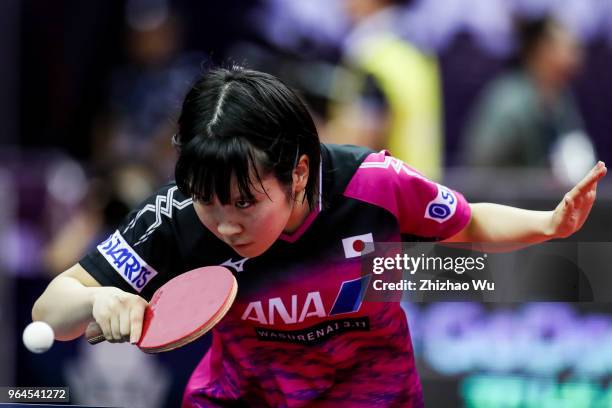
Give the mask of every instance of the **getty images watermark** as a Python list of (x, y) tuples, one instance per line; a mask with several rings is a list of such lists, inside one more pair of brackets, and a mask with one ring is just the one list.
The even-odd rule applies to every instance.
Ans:
[(362, 286), (366, 301), (461, 301), (510, 302), (541, 301), (612, 301), (612, 243), (548, 243), (526, 247), (521, 245), (407, 243), (371, 243), (362, 253)]
[[(372, 274), (377, 275), (392, 272), (405, 272), (413, 276), (417, 273), (440, 271), (461, 274), (474, 271), (483, 271), (486, 267), (487, 254), (476, 257), (469, 256), (465, 257), (459, 256), (455, 257), (427, 256), (422, 253), (414, 257), (404, 253), (389, 257), (374, 257), (372, 261)], [(455, 291), (480, 290), (495, 290), (495, 282), (490, 282), (486, 279), (472, 279), (468, 282), (455, 281), (450, 279), (428, 278), (422, 278), (417, 280), (403, 279), (396, 281), (387, 282), (379, 277), (373, 276), (372, 288), (377, 291), (394, 290), (423, 291), (442, 291), (451, 290)]]

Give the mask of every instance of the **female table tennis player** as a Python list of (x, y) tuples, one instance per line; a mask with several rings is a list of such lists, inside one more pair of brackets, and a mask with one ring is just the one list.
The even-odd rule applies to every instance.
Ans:
[(549, 212), (531, 211), (487, 203), (469, 204), (462, 195), (430, 181), (389, 154), (352, 146), (322, 145), (310, 115), (299, 97), (277, 78), (263, 73), (236, 68), (213, 70), (204, 75), (187, 94), (178, 123), (176, 181), (165, 186), (133, 212), (111, 238), (122, 253), (121, 260), (105, 251), (102, 245), (52, 281), (33, 308), (33, 318), (51, 323), (59, 339), (72, 339), (82, 334), (92, 317), (100, 325), (107, 340), (136, 342), (140, 336), (145, 299), (176, 274), (205, 265), (226, 265), (236, 273), (239, 289), (237, 299), (227, 316), (213, 330), (213, 344), (193, 373), (184, 394), (183, 407), (225, 406), (387, 406), (422, 407), (423, 399), (404, 312), (397, 303), (362, 302), (359, 297), (360, 253), (367, 242), (409, 241), (510, 242), (536, 243), (573, 234), (584, 224), (594, 201), (597, 182), (607, 171), (601, 162)]

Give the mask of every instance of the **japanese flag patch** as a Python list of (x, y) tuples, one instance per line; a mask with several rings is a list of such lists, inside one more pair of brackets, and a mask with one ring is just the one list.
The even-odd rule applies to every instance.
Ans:
[(358, 235), (342, 239), (343, 249), (344, 247), (344, 253), (346, 258), (352, 258), (360, 256), (374, 251), (374, 242), (372, 233), (368, 233), (366, 234)]

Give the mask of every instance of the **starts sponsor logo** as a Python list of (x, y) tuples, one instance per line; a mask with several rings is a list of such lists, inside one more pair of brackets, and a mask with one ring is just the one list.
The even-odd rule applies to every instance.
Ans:
[(157, 271), (148, 265), (125, 240), (119, 232), (115, 231), (108, 239), (97, 246), (98, 250), (112, 267), (120, 274), (125, 281), (139, 293), (153, 277), (157, 275)]

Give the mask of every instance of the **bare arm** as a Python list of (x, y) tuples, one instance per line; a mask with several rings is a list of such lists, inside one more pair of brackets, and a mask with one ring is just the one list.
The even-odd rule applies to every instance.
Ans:
[(95, 320), (101, 327), (107, 340), (112, 341), (124, 341), (128, 339), (134, 343), (141, 337), (142, 319), (147, 302), (139, 296), (125, 292), (115, 287), (103, 287), (84, 269), (80, 265), (76, 264), (53, 279), (44, 292), (35, 303), (32, 310), (32, 317), (33, 321), (42, 320), (51, 325), (58, 340), (71, 340), (82, 335), (89, 323)]
[(470, 223), (458, 234), (445, 241), (446, 242), (504, 243), (536, 243), (545, 241), (553, 238), (553, 232), (551, 226), (552, 211), (534, 211), (490, 203), (469, 204), (472, 210), (472, 217)]
[(517, 243), (530, 244), (542, 242), (551, 239), (568, 237), (580, 229), (588, 217), (596, 196), (597, 182), (606, 174), (607, 170), (603, 162), (599, 162), (579, 183), (568, 192), (553, 211), (533, 211), (495, 204), (485, 203), (471, 204), (472, 212), (472, 219), (465, 229), (444, 242), (511, 243)]

